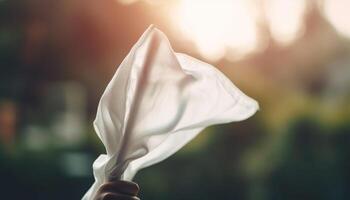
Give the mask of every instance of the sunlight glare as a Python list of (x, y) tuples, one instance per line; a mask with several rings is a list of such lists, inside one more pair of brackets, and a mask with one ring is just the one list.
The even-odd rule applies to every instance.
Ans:
[(201, 55), (211, 60), (217, 60), (224, 57), (227, 49), (232, 49), (239, 54), (245, 54), (251, 52), (256, 48), (257, 42), (255, 18), (249, 7), (248, 1), (244, 0), (222, 0), (218, 1), (208, 0), (182, 0), (179, 5), (177, 17), (178, 18), (177, 23), (180, 27), (185, 35), (192, 39), (195, 43), (197, 48)]
[(265, 0), (265, 12), (269, 25), (271, 33), (274, 39), (278, 42), (282, 44), (289, 44), (293, 41), (302, 33), (303, 27), (302, 19), (306, 9), (306, 4), (305, 0)]
[(350, 1), (348, 0), (325, 0), (324, 5), (325, 12), (326, 16), (330, 22), (335, 28), (339, 33), (347, 37), (350, 37), (350, 14), (349, 10), (350, 6)]

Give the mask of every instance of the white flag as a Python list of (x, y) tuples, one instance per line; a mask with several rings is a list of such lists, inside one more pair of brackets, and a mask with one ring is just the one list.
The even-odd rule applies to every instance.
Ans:
[(94, 163), (93, 167), (95, 182), (83, 198), (83, 200), (92, 200), (100, 186), (107, 181), (115, 179), (131, 180), (138, 170), (162, 161), (177, 151), (190, 141), (206, 127), (211, 125), (243, 120), (253, 115), (258, 109), (258, 103), (243, 93), (227, 78), (216, 68), (208, 64), (184, 54), (174, 52), (166, 36), (159, 30), (151, 26), (144, 33), (121, 64), (105, 90), (100, 100), (94, 125), (96, 132), (106, 148), (107, 154), (100, 155)]

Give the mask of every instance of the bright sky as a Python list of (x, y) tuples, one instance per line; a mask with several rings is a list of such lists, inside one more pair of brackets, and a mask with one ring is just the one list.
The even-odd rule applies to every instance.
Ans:
[(303, 27), (302, 19), (306, 9), (306, 5), (305, 0), (265, 0), (265, 12), (269, 25), (271, 33), (274, 39), (282, 44), (288, 44), (294, 41), (294, 39), (298, 37), (302, 31)]
[[(259, 37), (257, 24), (265, 18), (273, 39), (281, 45), (286, 45), (290, 44), (302, 35), (304, 28), (303, 19), (307, 6), (308, 0), (178, 0), (178, 6), (174, 8), (173, 16), (175, 21), (174, 26), (179, 27), (184, 35), (194, 42), (200, 54), (204, 57), (214, 61), (225, 57), (231, 60), (232, 58), (236, 59), (258, 50), (264, 46), (263, 38)], [(350, 12), (348, 11), (350, 7), (350, 0), (317, 0), (315, 1), (323, 3), (325, 15), (330, 22), (340, 34), (350, 38)], [(138, 0), (118, 0), (131, 3)], [(149, 2), (158, 2), (161, 0), (143, 0)]]
[[(227, 51), (234, 52), (234, 57), (239, 58), (258, 49), (261, 42), (257, 36), (258, 32), (257, 27), (257, 23), (262, 13), (265, 13), (266, 19), (269, 23), (269, 28), (274, 39), (282, 45), (290, 43), (296, 39), (303, 28), (301, 20), (305, 10), (305, 0), (267, 0), (261, 1), (263, 10), (258, 8), (257, 0), (181, 0), (175, 14), (176, 22), (181, 28), (184, 34), (193, 40), (202, 56), (214, 61), (224, 57)], [(231, 52), (230, 57), (233, 56)]]
[(200, 53), (205, 57), (214, 60), (222, 58), (226, 52), (226, 48), (239, 49), (240, 53), (245, 53), (255, 49), (257, 42), (255, 20), (249, 9), (248, 1), (240, 0), (219, 0), (221, 1), (205, 0), (198, 1), (196, 0), (182, 0), (178, 8), (178, 13), (176, 19), (182, 30), (186, 35), (194, 40)]
[(333, 25), (339, 33), (346, 37), (350, 38), (350, 10), (349, 12), (350, 6), (350, 0), (324, 0), (324, 10), (326, 15), (328, 19)]

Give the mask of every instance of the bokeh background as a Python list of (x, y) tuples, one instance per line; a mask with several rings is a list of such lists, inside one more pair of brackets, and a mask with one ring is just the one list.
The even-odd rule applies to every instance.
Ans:
[(246, 93), (259, 101), (261, 109), (255, 116), (244, 122), (209, 127), (192, 142), (174, 156), (159, 164), (140, 171), (135, 180), (141, 187), (140, 198), (147, 200), (211, 200), (216, 199), (259, 200), (350, 199), (350, 16), (348, 0), (152, 0), (143, 1), (115, 0), (94, 1), (90, 0), (0, 0), (0, 188), (0, 199), (58, 199), (80, 199), (93, 182), (91, 164), (104, 149), (94, 132), (92, 125), (99, 98), (118, 66), (141, 34), (150, 24), (154, 24), (166, 34), (176, 51), (186, 53), (215, 65)]

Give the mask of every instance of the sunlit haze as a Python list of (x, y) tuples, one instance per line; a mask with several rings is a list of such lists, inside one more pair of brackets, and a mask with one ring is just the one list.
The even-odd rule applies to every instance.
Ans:
[[(284, 46), (292, 44), (297, 39), (303, 35), (305, 29), (304, 18), (310, 4), (320, 2), (323, 6), (325, 16), (340, 34), (344, 36), (350, 37), (350, 24), (348, 8), (350, 8), (350, 0), (317, 0), (313, 1), (303, 0), (221, 0), (217, 1), (213, 0), (174, 0), (176, 6), (172, 8), (173, 25), (180, 30), (187, 39), (193, 42), (200, 54), (205, 58), (214, 61), (224, 58), (231, 60), (239, 59), (247, 55), (258, 51), (265, 48), (269, 37), (279, 45)], [(259, 30), (261, 24), (265, 25), (269, 31), (269, 35), (264, 35), (266, 29)], [(132, 3), (139, 0), (118, 0), (123, 3)], [(163, 2), (160, 0), (142, 0), (151, 3), (158, 3)]]
[(348, 0), (324, 0), (324, 5), (325, 13), (328, 19), (336, 29), (338, 32), (345, 36), (350, 37), (350, 14), (349, 10), (350, 6), (350, 1)]
[(303, 28), (302, 19), (305, 9), (306, 5), (305, 0), (265, 0), (265, 12), (269, 25), (271, 33), (274, 39), (280, 43), (287, 44), (293, 41), (301, 32)]
[(197, 1), (189, 0), (182, 0), (179, 6), (177, 15), (179, 24), (185, 35), (193, 39), (198, 49), (203, 56), (213, 60), (222, 58), (225, 54), (226, 48), (230, 48), (239, 50), (239, 53), (246, 53), (253, 50), (256, 45), (256, 30), (255, 21), (252, 14), (249, 13), (249, 8), (247, 2), (242, 0), (223, 0), (219, 2), (210, 0)]
[[(200, 54), (208, 59), (215, 60), (222, 58), (226, 55), (231, 57), (239, 57), (255, 51), (261, 42), (258, 39), (257, 21), (260, 13), (265, 13), (266, 19), (269, 24), (270, 30), (273, 37), (276, 41), (284, 44), (289, 43), (295, 39), (302, 29), (301, 21), (305, 8), (305, 0), (268, 0), (264, 1), (263, 8), (258, 9), (257, 1), (237, 0), (223, 0), (219, 1), (207, 0), (198, 1), (192, 0), (181, 0), (177, 9), (177, 12), (175, 16), (177, 24), (182, 29), (183, 33), (194, 41)], [(227, 49), (231, 53), (228, 55), (226, 53)]]

